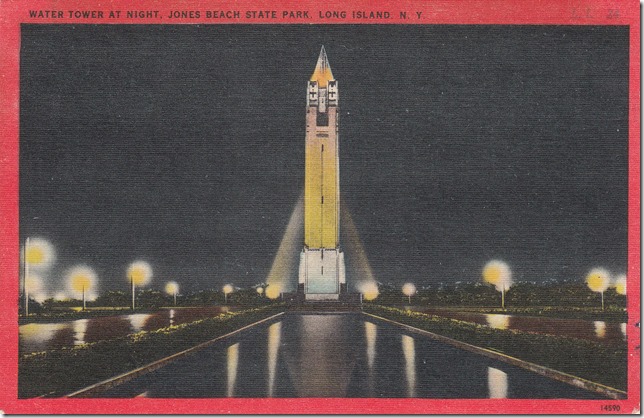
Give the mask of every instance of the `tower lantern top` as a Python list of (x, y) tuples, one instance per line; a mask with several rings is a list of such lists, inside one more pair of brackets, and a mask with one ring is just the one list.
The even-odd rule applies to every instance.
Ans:
[(310, 81), (317, 81), (319, 88), (326, 88), (329, 81), (334, 80), (334, 79), (324, 46), (322, 46), (318, 60), (314, 72), (311, 77)]

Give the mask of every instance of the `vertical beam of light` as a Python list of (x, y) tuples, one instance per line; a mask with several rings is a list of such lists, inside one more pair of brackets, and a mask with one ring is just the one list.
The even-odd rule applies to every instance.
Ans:
[(227, 397), (233, 397), (236, 383), (238, 366), (239, 350), (239, 343), (229, 346), (227, 350)]
[(503, 399), (507, 398), (508, 390), (508, 377), (506, 373), (496, 368), (488, 367), (488, 383), (489, 399)]
[(290, 289), (288, 281), (295, 270), (296, 272), (295, 264), (299, 257), (299, 253), (301, 249), (303, 240), (303, 215), (304, 197), (302, 192), (292, 212), (286, 229), (275, 257), (266, 281), (268, 285), (266, 292), (267, 297), (271, 298), (275, 298), (279, 297), (279, 292)]
[(345, 239), (344, 244), (347, 254), (348, 263), (351, 267), (351, 272), (354, 279), (354, 288), (360, 291), (367, 283), (376, 283), (374, 275), (356, 226), (348, 209), (343, 199), (341, 203), (341, 217), (342, 225), (341, 229)]
[(627, 324), (625, 323), (621, 323), (620, 325), (620, 329), (623, 336), (624, 340), (627, 340)]
[(268, 385), (267, 383), (268, 391), (267, 397), (273, 397), (274, 393), (274, 387), (276, 375), (277, 364), (281, 335), (281, 321), (270, 326), (268, 330)]
[(407, 335), (402, 335), (402, 345), (403, 353), (405, 361), (405, 368), (407, 384), (407, 396), (411, 398), (416, 397), (416, 375), (415, 352), (415, 339)]

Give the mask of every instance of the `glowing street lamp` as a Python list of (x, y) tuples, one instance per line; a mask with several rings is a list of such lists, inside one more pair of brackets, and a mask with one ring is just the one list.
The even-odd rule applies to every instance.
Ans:
[(94, 271), (89, 266), (80, 265), (69, 270), (67, 274), (67, 279), (69, 291), (76, 296), (81, 295), (84, 311), (86, 308), (86, 297), (88, 293), (94, 286), (97, 280), (97, 277)]
[(234, 290), (232, 285), (228, 284), (224, 286), (223, 287), (223, 291), (225, 298), (225, 304), (227, 304), (227, 298), (228, 294), (232, 293), (233, 291)]
[(610, 273), (606, 270), (602, 268), (595, 268), (590, 271), (586, 277), (586, 282), (588, 286), (591, 291), (601, 293), (601, 302), (602, 310), (604, 310), (604, 293), (608, 288), (611, 281), (610, 277)]
[(132, 296), (132, 310), (135, 310), (135, 286), (143, 286), (149, 283), (152, 277), (152, 268), (147, 262), (143, 261), (134, 261), (128, 268), (127, 272), (127, 276), (131, 284)]
[(626, 295), (626, 275), (619, 275), (616, 279), (614, 284), (616, 292), (620, 295)]
[(280, 283), (269, 283), (266, 288), (265, 293), (267, 298), (272, 299), (276, 299), (280, 297), (281, 293), (282, 287)]
[(258, 286), (256, 289), (256, 291), (258, 294), (258, 295), (262, 296), (264, 293), (264, 288), (262, 286)]
[(508, 265), (504, 262), (500, 260), (492, 260), (485, 265), (483, 271), (483, 277), (484, 281), (495, 286), (496, 290), (501, 292), (502, 299), (501, 301), (502, 309), (505, 309), (505, 293), (512, 285), (512, 274)]
[(30, 286), (28, 282), (30, 277), (30, 269), (39, 270), (45, 270), (51, 266), (55, 259), (55, 254), (52, 246), (47, 240), (40, 238), (26, 238), (23, 250), (24, 278), (25, 312), (25, 316), (29, 315), (28, 303), (29, 299), (29, 292), (37, 292), (42, 286), (42, 282), (41, 282), (38, 290), (30, 289)]
[(411, 304), (411, 296), (415, 294), (416, 292), (416, 288), (414, 284), (410, 283), (405, 283), (402, 288), (402, 293), (407, 296), (408, 296), (409, 300), (409, 304)]
[(165, 292), (169, 295), (173, 296), (174, 300), (174, 306), (176, 306), (176, 296), (179, 290), (179, 286), (177, 282), (173, 281), (171, 281), (166, 284), (165, 288)]
[(359, 287), (360, 294), (361, 298), (361, 303), (364, 298), (364, 300), (371, 301), (377, 298), (379, 294), (379, 291), (377, 283), (373, 281), (368, 281), (363, 283)]

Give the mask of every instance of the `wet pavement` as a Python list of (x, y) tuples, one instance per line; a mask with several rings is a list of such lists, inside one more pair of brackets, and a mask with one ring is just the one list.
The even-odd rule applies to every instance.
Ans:
[(54, 323), (32, 323), (19, 326), (19, 337), (20, 353), (36, 352), (78, 345), (122, 337), (134, 333), (142, 331), (152, 331), (172, 325), (192, 322), (204, 318), (216, 316), (229, 311), (229, 307), (209, 307), (205, 308), (187, 308), (163, 309), (153, 313), (140, 313), (99, 317)]
[(402, 328), (357, 314), (302, 314), (288, 313), (272, 321), (256, 326), (175, 361), (161, 368), (103, 392), (102, 397), (212, 398), (217, 397), (400, 397), (435, 398), (552, 398), (601, 399), (600, 395), (565, 384), (516, 367), (441, 343), (424, 336), (408, 333)]
[(611, 344), (622, 343), (626, 341), (626, 323), (614, 323), (610, 322), (570, 319), (563, 319), (544, 317), (521, 316), (500, 314), (485, 314), (481, 313), (438, 309), (413, 309), (427, 314), (476, 323), (498, 329), (511, 329), (528, 332), (578, 338)]

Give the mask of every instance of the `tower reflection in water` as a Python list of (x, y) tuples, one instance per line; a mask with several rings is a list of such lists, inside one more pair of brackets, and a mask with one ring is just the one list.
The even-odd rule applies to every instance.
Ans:
[(415, 339), (407, 335), (402, 335), (402, 345), (403, 353), (405, 361), (405, 372), (407, 383), (407, 397), (416, 397), (416, 378), (415, 347)]
[(278, 358), (279, 349), (281, 337), (281, 329), (282, 323), (278, 322), (270, 326), (268, 330), (268, 351), (267, 355), (268, 359), (267, 363), (268, 369), (267, 397), (274, 397), (274, 391)]
[(227, 350), (227, 397), (233, 397), (235, 393), (235, 387), (237, 378), (237, 374), (239, 359), (239, 348), (240, 344), (236, 342), (236, 344), (229, 346)]

